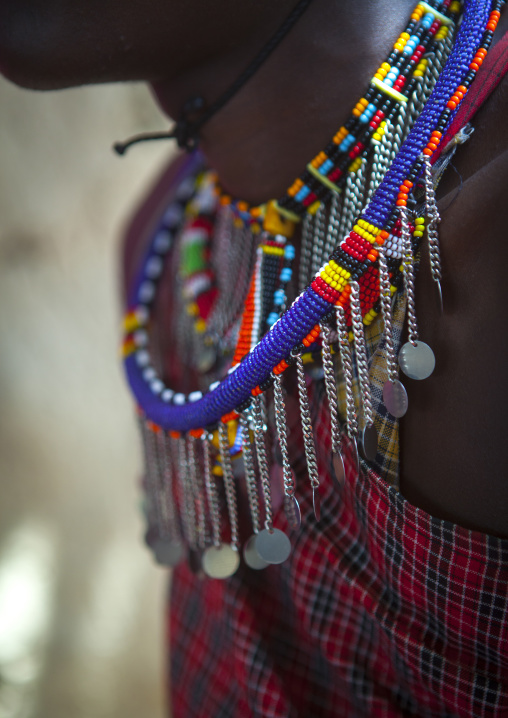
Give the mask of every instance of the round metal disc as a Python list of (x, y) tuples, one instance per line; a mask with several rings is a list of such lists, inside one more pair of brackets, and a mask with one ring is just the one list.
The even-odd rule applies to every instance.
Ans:
[(197, 368), (200, 373), (205, 373), (209, 371), (214, 365), (216, 361), (216, 353), (213, 347), (203, 347), (201, 350), (196, 362)]
[(208, 547), (204, 552), (202, 561), (203, 569), (210, 578), (220, 579), (224, 579), (233, 575), (238, 568), (240, 559), (239, 552), (233, 548), (230, 544), (222, 544), (219, 548), (212, 546)]
[(383, 387), (383, 401), (390, 414), (396, 418), (401, 418), (406, 414), (408, 407), (408, 399), (406, 389), (398, 379), (393, 381), (388, 380)]
[(362, 432), (361, 441), (361, 452), (366, 461), (374, 461), (377, 453), (378, 441), (377, 431), (373, 425), (371, 426), (366, 426)]
[(270, 564), (262, 559), (258, 554), (256, 550), (255, 545), (256, 534), (253, 534), (248, 540), (244, 546), (243, 551), (243, 557), (246, 564), (251, 568), (255, 570), (261, 570), (265, 568), (270, 565)]
[(319, 522), (321, 517), (321, 499), (319, 490), (319, 486), (313, 489), (313, 508), (316, 521)]
[(174, 539), (166, 538), (158, 538), (153, 544), (152, 549), (157, 563), (164, 566), (173, 567), (179, 564), (183, 558), (185, 553), (185, 549), (182, 543)]
[(289, 539), (285, 533), (278, 529), (273, 528), (270, 532), (268, 529), (264, 529), (255, 537), (255, 549), (259, 556), (265, 561), (270, 564), (278, 564), (282, 563), (289, 557), (291, 550), (291, 545)]
[(344, 482), (345, 476), (345, 469), (343, 459), (341, 454), (339, 453), (332, 452), (331, 474), (334, 481), (339, 488), (342, 488)]
[(284, 509), (286, 517), (290, 526), (294, 529), (299, 529), (301, 525), (301, 513), (298, 501), (295, 496), (287, 496), (287, 494), (284, 498)]
[(434, 370), (435, 366), (435, 357), (431, 348), (425, 342), (417, 341), (414, 346), (411, 342), (405, 343), (400, 351), (398, 359), (401, 368), (405, 375), (412, 379), (421, 380), (428, 378)]

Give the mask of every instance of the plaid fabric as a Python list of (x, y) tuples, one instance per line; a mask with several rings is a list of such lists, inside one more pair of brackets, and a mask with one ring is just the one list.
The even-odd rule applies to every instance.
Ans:
[(288, 563), (256, 572), (242, 566), (235, 576), (223, 582), (196, 578), (184, 565), (173, 576), (170, 619), (172, 691), (174, 718), (210, 717), (311, 718), (322, 716), (508, 716), (508, 541), (478, 533), (434, 518), (409, 504), (392, 486), (364, 464), (361, 476), (355, 477), (349, 460), (344, 487), (339, 491), (330, 478), (331, 446), (328, 409), (321, 381), (310, 385), (320, 475), (322, 479), (322, 520), (317, 524), (312, 513), (312, 497), (301, 454), (298, 430), (291, 431), (303, 525), (299, 532), (289, 530), (282, 510), (277, 513), (275, 524), (290, 534), (294, 550)]

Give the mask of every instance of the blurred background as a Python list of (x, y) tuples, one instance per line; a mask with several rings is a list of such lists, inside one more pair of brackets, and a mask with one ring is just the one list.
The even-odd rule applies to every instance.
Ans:
[(0, 661), (0, 718), (161, 718), (165, 713), (163, 610), (168, 575), (155, 567), (141, 540), (142, 528), (138, 513), (139, 446), (133, 420), (132, 404), (125, 388), (118, 355), (120, 316), (118, 265), (121, 232), (132, 210), (170, 153), (170, 145), (142, 146), (121, 160), (110, 151), (112, 142), (134, 133), (168, 126), (143, 86), (107, 86), (40, 94), (17, 89), (0, 78)]

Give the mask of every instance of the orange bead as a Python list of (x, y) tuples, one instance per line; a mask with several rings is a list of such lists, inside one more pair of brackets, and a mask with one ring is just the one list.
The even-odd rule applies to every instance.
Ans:
[(180, 438), (181, 435), (180, 432), (172, 430), (172, 431), (169, 432), (170, 437), (176, 439)]
[[(396, 202), (396, 206), (407, 206), (407, 202), (405, 200), (399, 199)], [(425, 154), (425, 149), (424, 152)]]
[(452, 100), (449, 100), (447, 104), (447, 106), (448, 108), (453, 110), (456, 109), (457, 105), (457, 103)]

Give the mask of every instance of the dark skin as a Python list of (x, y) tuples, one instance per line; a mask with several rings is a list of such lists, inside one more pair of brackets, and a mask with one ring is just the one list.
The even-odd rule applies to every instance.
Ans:
[[(441, 233), (445, 314), (441, 316), (425, 260), (416, 283), (420, 337), (433, 347), (438, 362), (435, 374), (425, 382), (406, 381), (411, 408), (401, 423), (401, 490), (408, 500), (436, 516), (476, 529), (508, 538), (508, 484), (505, 471), (504, 432), (508, 392), (505, 379), (505, 360), (508, 348), (503, 324), (508, 294), (503, 268), (507, 264), (506, 227), (508, 223), (508, 138), (505, 119), (508, 112), (508, 83), (506, 78), (474, 121), (476, 130), (469, 143), (458, 151), (454, 164), (464, 183), (458, 192), (459, 176), (451, 169), (440, 187)], [(220, 94), (253, 57), (295, 4), (294, 0), (270, 3), (266, 0), (242, 0), (241, 12), (232, 0), (211, 3), (200, 1), (116, 0), (4, 0), (0, 8), (0, 68), (7, 77), (24, 86), (44, 89), (98, 82), (140, 79), (150, 82), (160, 104), (170, 117), (177, 117), (187, 97), (200, 93), (210, 102)], [(202, 148), (227, 190), (254, 203), (282, 194), (312, 156), (324, 146), (346, 116), (404, 24), (414, 4), (405, 0), (382, 0), (377, 3), (316, 0), (260, 72), (202, 132)], [(496, 37), (508, 30), (508, 16), (505, 12)]]

